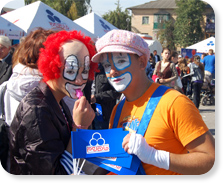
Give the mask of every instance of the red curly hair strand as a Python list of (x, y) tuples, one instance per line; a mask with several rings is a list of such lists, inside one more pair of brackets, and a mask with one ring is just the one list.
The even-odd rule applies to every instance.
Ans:
[[(76, 31), (77, 30), (71, 31), (66, 31), (64, 30), (53, 34), (49, 36), (48, 37), (44, 43), (43, 42), (44, 48), (40, 48), (40, 53), (38, 61), (38, 67), (39, 71), (43, 74), (43, 80), (46, 82), (53, 79), (58, 79), (60, 76), (60, 69), (62, 66), (62, 62), (59, 55), (60, 48), (63, 44), (64, 43), (70, 40), (78, 40), (82, 42), (87, 48), (89, 52), (90, 61), (93, 56), (94, 56), (96, 52), (94, 47), (93, 42), (90, 37), (86, 36), (80, 32)], [(98, 72), (97, 71), (98, 64), (96, 64), (92, 62), (90, 62), (90, 67), (88, 80), (93, 80), (94, 78), (94, 72)]]

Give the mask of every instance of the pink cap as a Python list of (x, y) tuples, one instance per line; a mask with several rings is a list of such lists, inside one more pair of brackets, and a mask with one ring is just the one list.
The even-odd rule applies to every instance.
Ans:
[(121, 53), (129, 53), (136, 54), (139, 56), (145, 55), (147, 57), (147, 61), (149, 59), (150, 51), (147, 43), (138, 35), (132, 32), (124, 30), (111, 30), (102, 37), (96, 42), (96, 48), (98, 53), (93, 56), (92, 61), (95, 62), (100, 62), (100, 58), (101, 54), (106, 53), (118, 52)]

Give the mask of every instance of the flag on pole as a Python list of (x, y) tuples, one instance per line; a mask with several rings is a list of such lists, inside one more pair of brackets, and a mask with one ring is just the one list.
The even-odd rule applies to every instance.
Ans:
[(71, 132), (72, 144), (72, 154), (75, 165), (79, 158), (84, 158), (89, 161), (103, 168), (113, 172), (120, 175), (135, 175), (139, 167), (140, 161), (137, 156), (128, 154), (122, 147), (122, 143), (123, 139), (129, 132), (125, 131), (121, 128), (113, 128), (115, 129), (97, 130), (89, 130), (79, 129), (75, 132)]

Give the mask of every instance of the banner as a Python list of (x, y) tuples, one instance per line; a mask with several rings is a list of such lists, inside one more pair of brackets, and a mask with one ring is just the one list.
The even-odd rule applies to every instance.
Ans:
[(121, 128), (113, 128), (115, 129), (97, 130), (89, 130), (79, 129), (75, 132), (71, 132), (72, 144), (72, 155), (74, 160), (80, 158), (84, 158), (90, 162), (95, 164), (103, 168), (113, 172), (120, 175), (135, 175), (139, 167), (141, 161), (139, 160), (137, 156), (128, 154), (122, 147), (122, 143), (123, 139), (129, 132), (125, 131)]
[(189, 57), (187, 58), (192, 58), (196, 53), (196, 49), (189, 49), (181, 48), (181, 54), (184, 58)]
[(126, 131), (123, 131), (121, 127), (116, 129), (96, 130), (80, 130), (71, 133), (72, 139), (73, 158), (81, 158), (102, 157), (128, 157), (129, 155), (122, 147), (122, 141), (125, 136), (130, 132)]

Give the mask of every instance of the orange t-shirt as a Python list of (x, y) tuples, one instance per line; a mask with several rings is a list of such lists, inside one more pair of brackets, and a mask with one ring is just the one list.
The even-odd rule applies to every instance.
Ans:
[[(208, 131), (208, 129), (201, 116), (198, 110), (190, 99), (184, 95), (173, 89), (168, 89), (162, 97), (155, 110), (152, 117), (144, 136), (148, 144), (158, 150), (162, 150), (173, 153), (179, 154), (183, 154), (188, 153), (185, 147), (186, 145), (203, 134)], [(148, 90), (144, 93), (142, 97), (132, 102), (125, 101), (120, 117), (118, 124), (118, 128), (125, 128), (125, 130), (136, 131), (141, 119), (147, 104), (150, 98), (156, 89), (160, 85), (156, 83), (153, 83)], [(143, 163), (144, 171), (145, 169), (146, 174), (153, 174), (163, 175), (170, 174), (178, 174), (173, 172), (163, 169), (147, 164)], [(113, 110), (110, 120), (110, 128), (112, 128), (114, 118), (117, 107), (117, 104)]]

